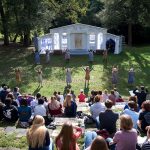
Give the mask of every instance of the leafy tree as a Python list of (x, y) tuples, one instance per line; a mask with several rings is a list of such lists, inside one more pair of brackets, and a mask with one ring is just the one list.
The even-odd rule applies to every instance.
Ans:
[(99, 13), (99, 16), (104, 24), (108, 27), (117, 27), (118, 25), (123, 23), (128, 25), (128, 44), (131, 45), (132, 45), (132, 26), (137, 23), (144, 24), (146, 23), (147, 18), (150, 18), (150, 4), (148, 0), (104, 0), (104, 10)]

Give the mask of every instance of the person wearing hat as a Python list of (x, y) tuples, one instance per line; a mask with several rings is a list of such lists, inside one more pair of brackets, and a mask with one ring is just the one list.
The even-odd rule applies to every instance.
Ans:
[(128, 75), (128, 84), (133, 85), (135, 81), (135, 73), (133, 68), (130, 68)]

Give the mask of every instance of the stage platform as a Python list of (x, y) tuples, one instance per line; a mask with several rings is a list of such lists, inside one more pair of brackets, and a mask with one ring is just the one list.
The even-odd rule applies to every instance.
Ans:
[(70, 49), (70, 55), (88, 55), (89, 53), (89, 51), (85, 49)]

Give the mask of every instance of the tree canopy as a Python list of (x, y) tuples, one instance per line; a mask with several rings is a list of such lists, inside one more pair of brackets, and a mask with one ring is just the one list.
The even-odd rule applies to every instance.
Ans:
[(128, 26), (128, 44), (131, 45), (132, 43), (132, 28), (135, 23), (143, 27), (147, 26), (148, 28), (150, 25), (150, 4), (149, 0), (89, 0), (0, 0), (0, 30), (3, 36), (4, 44), (8, 45), (10, 40), (14, 42), (16, 41), (17, 37), (20, 37), (20, 41), (26, 46), (30, 45), (31, 41), (31, 37), (35, 31), (40, 34), (43, 33), (48, 32), (49, 28), (61, 26), (79, 22), (82, 23), (100, 26), (104, 26), (109, 29), (111, 28), (116, 29), (120, 25), (124, 24)]

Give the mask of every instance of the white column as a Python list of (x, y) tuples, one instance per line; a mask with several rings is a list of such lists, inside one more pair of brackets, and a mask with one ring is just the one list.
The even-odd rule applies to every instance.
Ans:
[(90, 48), (89, 41), (89, 35), (91, 34), (87, 32), (87, 50), (91, 49)]
[(60, 31), (59, 36), (59, 49), (62, 50), (62, 33)]
[(54, 49), (54, 32), (51, 37), (52, 39), (52, 52)]
[(95, 50), (97, 50), (98, 40), (98, 33), (95, 33)]
[(70, 45), (70, 40), (71, 36), (70, 38), (70, 33), (67, 33), (67, 48), (70, 49), (71, 48)]

